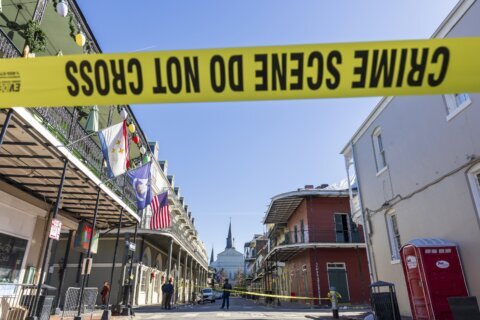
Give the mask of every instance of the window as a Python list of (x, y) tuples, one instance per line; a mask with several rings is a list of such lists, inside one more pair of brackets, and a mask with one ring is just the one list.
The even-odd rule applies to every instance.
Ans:
[(25, 255), (25, 253), (28, 242), (27, 240), (8, 235), (6, 234), (0, 233), (0, 283), (13, 283), (18, 282), (21, 269)]
[(386, 217), (387, 219), (387, 231), (389, 239), (390, 248), (391, 254), (391, 260), (394, 261), (399, 261), (400, 259), (400, 253), (399, 251), (401, 247), (401, 243), (399, 231), (396, 214), (392, 212), (393, 213), (387, 213)]
[(378, 129), (375, 129), (372, 136), (374, 151), (375, 159), (377, 168), (377, 172), (379, 172), (384, 168), (387, 166), (384, 147), (380, 128), (376, 128)]
[(304, 243), (305, 241), (305, 234), (304, 223), (303, 218), (300, 222), (300, 226), (301, 238), (301, 242)]
[(457, 93), (459, 94), (455, 94), (445, 95), (445, 99), (446, 103), (448, 116), (447, 117), (448, 120), (452, 118), (456, 115), (458, 114), (468, 106), (471, 104), (471, 100), (469, 95), (464, 93)]
[(296, 224), (294, 227), (294, 243), (298, 243), (298, 229)]
[(355, 243), (359, 242), (359, 235), (357, 226), (353, 222), (350, 215), (343, 213), (336, 213), (334, 216), (335, 221), (335, 225), (336, 243)]

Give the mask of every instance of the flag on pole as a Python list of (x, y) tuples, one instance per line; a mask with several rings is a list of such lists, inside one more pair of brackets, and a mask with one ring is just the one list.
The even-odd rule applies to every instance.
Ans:
[(135, 192), (137, 203), (137, 209), (140, 210), (144, 209), (150, 204), (152, 200), (151, 177), (151, 161), (149, 163), (127, 173), (128, 176), (131, 180), (132, 185)]
[(126, 129), (126, 121), (122, 122), (99, 131), (99, 138), (101, 143), (101, 147), (107, 166), (109, 177), (112, 178), (122, 174), (126, 172), (128, 167), (128, 159), (129, 155), (128, 146), (128, 137)]
[(155, 196), (152, 199), (151, 206), (152, 214), (150, 222), (150, 230), (156, 230), (170, 227), (170, 214), (168, 200), (168, 191)]

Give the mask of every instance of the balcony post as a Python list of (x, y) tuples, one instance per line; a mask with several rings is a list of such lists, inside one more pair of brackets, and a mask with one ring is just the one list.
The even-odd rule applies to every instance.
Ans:
[[(98, 212), (98, 210), (100, 199), (101, 190), (100, 187), (97, 187), (97, 195), (95, 207), (94, 211), (94, 215), (92, 225), (92, 230), (91, 235), (89, 240), (89, 244), (86, 256), (86, 259), (89, 259), (91, 255), (91, 250), (95, 233), (95, 229)], [(80, 288), (79, 299), (79, 303), (78, 307), (77, 316), (74, 317), (74, 320), (82, 320), (81, 311), (82, 311), (83, 303), (83, 295), (86, 284), (86, 281), (88, 277), (88, 272), (84, 272), (87, 273), (82, 276), (82, 284)]]
[(9, 125), (12, 117), (13, 115), (13, 109), (9, 109), (4, 123), (2, 129), (0, 133), (0, 145), (2, 145), (7, 131)]
[(185, 304), (187, 301), (187, 279), (188, 261), (188, 254), (185, 255), (184, 268), (183, 272), (184, 274), (183, 278), (184, 280), (184, 287), (182, 295), (182, 299)]
[(181, 281), (180, 282), (181, 274), (181, 261), (182, 251), (181, 246), (179, 249), (177, 262), (178, 261), (176, 279), (175, 278), (176, 285), (176, 289), (175, 291), (176, 293), (174, 297), (175, 298), (174, 303), (175, 304), (177, 303), (180, 298), (180, 292), (179, 288)]
[(67, 268), (70, 249), (75, 231), (74, 230), (70, 230), (65, 251), (63, 264), (62, 267), (63, 272), (62, 273), (59, 284), (56, 296), (56, 302), (55, 307), (58, 308), (60, 304), (61, 291), (63, 290), (64, 280), (65, 280)]
[(320, 304), (320, 300), (321, 296), (320, 285), (319, 268), (318, 262), (317, 251), (317, 247), (314, 247), (315, 265), (316, 278), (317, 286), (317, 292), (319, 300), (318, 301), (319, 306)]
[[(47, 262), (49, 252), (51, 251), (52, 243), (52, 238), (47, 237), (47, 241), (45, 250), (43, 256), (42, 261), (42, 265), (40, 270), (37, 288), (33, 304), (28, 316), (26, 319), (29, 320), (37, 320), (36, 311), (41, 290), (42, 285), (44, 280), (44, 276)], [(61, 201), (62, 193), (69, 162), (68, 159), (63, 159), (64, 163), (62, 174), (60, 182), (58, 189), (57, 196), (54, 208), (51, 219), (55, 219), (59, 210), (59, 206)]]
[(170, 279), (171, 275), (172, 259), (173, 243), (174, 242), (172, 238), (171, 237), (170, 241), (168, 262), (167, 277), (167, 283)]
[(190, 262), (190, 274), (189, 278), (190, 284), (190, 293), (189, 291), (190, 302), (195, 302), (193, 301), (194, 297), (193, 295), (194, 293), (196, 288), (193, 280), (193, 265), (194, 261), (193, 256)]
[[(122, 310), (121, 314), (124, 315), (129, 316), (133, 315), (133, 307), (132, 286), (132, 279), (133, 263), (135, 254), (134, 250), (131, 255), (130, 264), (128, 274), (128, 284), (126, 292), (126, 296), (124, 300), (125, 304), (124, 308)], [(135, 226), (134, 237), (133, 241), (136, 246), (136, 239), (138, 231), (138, 223), (136, 223)]]
[(119, 223), (116, 236), (114, 252), (112, 263), (110, 278), (110, 291), (107, 297), (107, 299), (105, 309), (103, 312), (101, 320), (106, 320), (110, 319), (111, 315), (110, 304), (110, 297), (113, 290), (113, 279), (115, 271), (115, 267), (116, 259), (118, 248), (120, 233), (121, 227), (122, 229), (123, 216), (124, 208), (122, 207), (120, 212)]

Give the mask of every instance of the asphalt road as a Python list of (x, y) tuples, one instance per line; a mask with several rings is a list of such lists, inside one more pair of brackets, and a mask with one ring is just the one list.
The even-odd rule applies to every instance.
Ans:
[[(254, 303), (253, 301), (232, 297), (230, 300), (230, 310), (221, 310), (221, 300), (217, 300), (216, 303), (207, 303), (203, 305), (182, 306), (172, 310), (163, 310), (158, 306), (152, 306), (140, 308), (136, 310), (136, 319), (144, 320), (167, 319), (190, 319), (201, 320), (224, 319), (236, 320), (253, 319), (305, 319), (330, 319), (331, 312), (326, 310), (310, 309), (294, 309), (286, 307), (268, 307)], [(360, 319), (358, 316), (364, 312), (359, 311), (341, 312), (342, 319)]]

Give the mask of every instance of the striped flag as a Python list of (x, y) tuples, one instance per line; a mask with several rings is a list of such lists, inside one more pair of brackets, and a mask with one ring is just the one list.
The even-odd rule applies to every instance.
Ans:
[(168, 191), (163, 193), (162, 193), (153, 197), (151, 202), (151, 206), (152, 214), (150, 222), (150, 230), (156, 230), (170, 227), (170, 214), (168, 200)]

